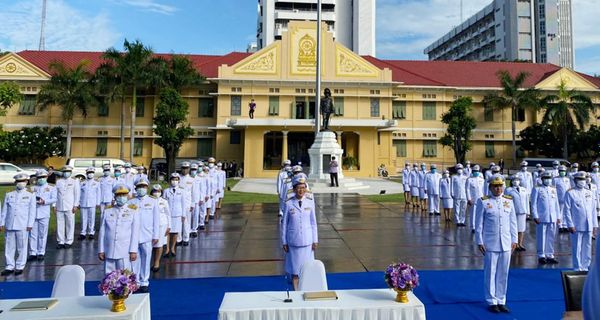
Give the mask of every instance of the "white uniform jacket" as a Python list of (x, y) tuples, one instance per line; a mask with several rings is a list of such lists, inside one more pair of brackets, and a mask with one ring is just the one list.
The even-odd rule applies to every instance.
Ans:
[(79, 207), (80, 193), (80, 186), (79, 179), (69, 178), (63, 179), (65, 178), (58, 179), (56, 183), (57, 192), (57, 196), (56, 211), (71, 211), (75, 207)]
[(566, 177), (555, 177), (553, 180), (553, 185), (555, 186), (557, 193), (559, 203), (564, 203), (564, 198), (568, 190), (571, 189), (571, 183), (568, 177), (564, 176)]
[(466, 183), (467, 177), (464, 175), (457, 174), (453, 176), (452, 175), (451, 186), (451, 194), (454, 199), (466, 199)]
[[(46, 183), (42, 186), (33, 186), (33, 192), (36, 197), (36, 219), (50, 218), (50, 210), (52, 205), (56, 203), (57, 199), (57, 191), (55, 187)], [(43, 205), (37, 204), (37, 198), (43, 199), (44, 203)]]
[(185, 212), (184, 210), (189, 210), (191, 202), (191, 197), (183, 188), (179, 187), (174, 188), (170, 187), (165, 189), (163, 196), (168, 202), (171, 213), (171, 217), (179, 217), (183, 216)]
[[(24, 189), (19, 191), (15, 190), (7, 193), (5, 196), (4, 206), (2, 206), (0, 217), (0, 226), (4, 226), (6, 230), (13, 231), (22, 231), (32, 227), (36, 216), (36, 204), (35, 195)], [(27, 253), (19, 253), (23, 255)]]
[(137, 197), (132, 199), (127, 204), (134, 204), (138, 208), (139, 232), (139, 243), (144, 243), (149, 242), (155, 239), (158, 240), (160, 237), (160, 215), (157, 200), (147, 195), (141, 198)]
[(105, 210), (99, 233), (99, 253), (104, 253), (107, 259), (123, 259), (128, 258), (128, 253), (138, 253), (139, 226), (138, 211), (137, 205), (132, 204), (127, 204), (122, 207), (114, 206), (108, 206)]
[(510, 251), (512, 243), (517, 243), (517, 221), (511, 196), (502, 195), (497, 197), (493, 196), (489, 197), (486, 196), (478, 199), (475, 206), (476, 226), (476, 243), (479, 245), (484, 245), (487, 251), (497, 252)]
[(80, 198), (79, 203), (82, 208), (91, 208), (100, 205), (101, 201), (101, 196), (100, 183), (93, 179), (85, 179), (80, 185), (81, 190), (80, 191)]
[(480, 198), (484, 195), (484, 179), (478, 176), (479, 177), (477, 177), (472, 176), (468, 178), (467, 177), (465, 189), (466, 187), (466, 197), (467, 201), (472, 201), (474, 205), (476, 201), (476, 200)]
[(440, 198), (443, 199), (447, 199), (451, 198), (451, 182), (450, 178), (441, 178), (440, 181), (439, 185), (441, 186), (439, 187), (440, 193)]
[(113, 195), (112, 190), (115, 182), (114, 178), (110, 176), (106, 177), (102, 176), (104, 177), (99, 178), (100, 188), (100, 202), (103, 203), (108, 204), (106, 203), (111, 203), (113, 199)]
[(515, 174), (520, 178), (521, 182), (521, 185), (529, 190), (532, 190), (535, 185), (534, 184), (533, 177), (530, 171), (520, 171)]
[(531, 196), (532, 215), (534, 219), (539, 219), (541, 223), (555, 223), (559, 219), (561, 219), (561, 215), (556, 188), (549, 186), (541, 186), (533, 189)]
[(574, 227), (577, 232), (584, 232), (593, 231), (593, 228), (598, 228), (598, 222), (596, 210), (596, 203), (595, 196), (591, 190), (585, 188), (581, 189), (575, 188), (568, 191), (565, 196), (563, 217), (564, 216), (567, 227)]
[(439, 183), (441, 179), (441, 174), (436, 172), (437, 173), (435, 173), (430, 172), (425, 175), (425, 189), (428, 195), (438, 195), (440, 194)]
[(301, 200), (303, 206), (299, 206), (298, 200), (295, 195), (291, 197), (286, 201), (280, 231), (281, 240), (283, 245), (295, 246), (296, 247), (307, 246), (318, 242), (317, 224), (314, 200), (310, 194), (306, 194)]
[(516, 214), (527, 214), (529, 211), (529, 203), (527, 202), (527, 198), (528, 192), (526, 188), (519, 186), (517, 191), (517, 187), (512, 187), (506, 188), (505, 193), (513, 198), (513, 202), (515, 209)]

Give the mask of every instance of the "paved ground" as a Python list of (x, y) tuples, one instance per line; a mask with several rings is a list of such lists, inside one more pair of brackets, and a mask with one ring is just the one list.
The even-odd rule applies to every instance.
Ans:
[[(364, 179), (343, 179), (339, 181), (340, 187), (332, 187), (327, 183), (314, 183), (309, 181), (311, 192), (319, 194), (344, 193), (354, 193), (362, 195), (370, 195), (379, 194), (384, 189), (386, 194), (392, 194), (403, 193), (402, 184), (390, 180), (378, 178)], [(271, 194), (276, 194), (275, 179), (243, 178), (232, 189), (232, 191), (260, 193)]]
[[(437, 270), (442, 269), (479, 269), (482, 265), (482, 257), (476, 249), (471, 232), (464, 228), (458, 229), (453, 225), (434, 217), (404, 209), (404, 204), (383, 204), (375, 203), (357, 195), (347, 194), (322, 194), (317, 196), (320, 245), (316, 256), (325, 263), (327, 272), (354, 272), (383, 270), (388, 264), (397, 259), (410, 263), (419, 269)], [(199, 238), (193, 239), (190, 246), (181, 248), (175, 259), (164, 260), (160, 272), (155, 274), (155, 278), (177, 278), (282, 274), (282, 256), (278, 234), (277, 204), (246, 204), (242, 205), (227, 205), (218, 219), (211, 221), (208, 231), (201, 233)], [(87, 280), (101, 280), (103, 268), (97, 258), (97, 241), (76, 241), (72, 249), (54, 250), (55, 243), (53, 234), (48, 245), (49, 250), (45, 261), (28, 263), (25, 273), (19, 277), (9, 276), (6, 281), (39, 280), (52, 280), (60, 265), (77, 263), (83, 266), (87, 274)], [(533, 224), (529, 224), (526, 240), (527, 252), (514, 254), (512, 262), (513, 267), (537, 268)], [(570, 248), (568, 235), (560, 234), (556, 246), (557, 256), (561, 264), (542, 268), (571, 268)]]

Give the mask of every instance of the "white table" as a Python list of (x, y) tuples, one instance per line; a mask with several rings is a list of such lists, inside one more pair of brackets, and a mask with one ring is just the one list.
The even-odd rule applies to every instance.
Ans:
[(395, 303), (396, 292), (389, 289), (372, 289), (368, 290), (336, 290), (339, 300), (303, 301), (303, 292), (290, 292), (290, 296), (293, 300), (292, 304), (283, 302), (286, 296), (286, 292), (259, 292), (237, 293), (226, 293), (219, 310), (219, 320), (267, 320), (274, 319), (278, 320), (323, 319), (357, 320), (369, 319), (388, 320), (395, 319), (410, 320), (415, 319), (422, 320), (426, 318), (424, 305), (411, 291), (409, 295), (409, 303)]
[(105, 296), (90, 296), (70, 298), (58, 298), (58, 303), (48, 310), (38, 311), (9, 311), (12, 307), (23, 301), (42, 300), (53, 299), (51, 298), (0, 300), (0, 309), (4, 311), (0, 315), (0, 319), (20, 320), (21, 319), (26, 320), (42, 319), (47, 320), (54, 319), (58, 320), (77, 319), (120, 319), (147, 320), (151, 319), (150, 302), (149, 294), (137, 294), (129, 296), (125, 303), (127, 308), (126, 311), (120, 313), (110, 312), (112, 302)]

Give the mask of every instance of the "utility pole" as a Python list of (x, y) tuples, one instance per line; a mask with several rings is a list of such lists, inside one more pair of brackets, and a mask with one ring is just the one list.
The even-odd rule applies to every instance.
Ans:
[(41, 25), (40, 34), (39, 45), (38, 50), (41, 51), (45, 50), (45, 28), (46, 16), (47, 0), (42, 0), (42, 8)]
[(316, 93), (315, 102), (315, 137), (320, 131), (320, 111), (321, 77), (321, 22), (322, 18), (321, 13), (322, 10), (321, 5), (321, 0), (318, 0), (317, 5), (317, 35), (316, 70), (316, 86), (315, 95)]

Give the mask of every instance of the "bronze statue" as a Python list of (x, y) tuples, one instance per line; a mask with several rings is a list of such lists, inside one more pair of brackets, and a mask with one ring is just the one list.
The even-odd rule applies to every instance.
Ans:
[(334, 110), (333, 100), (331, 96), (331, 92), (329, 88), (325, 88), (324, 91), (324, 96), (325, 97), (321, 98), (320, 105), (320, 112), (323, 118), (322, 131), (326, 131), (329, 130), (329, 123), (330, 117)]

